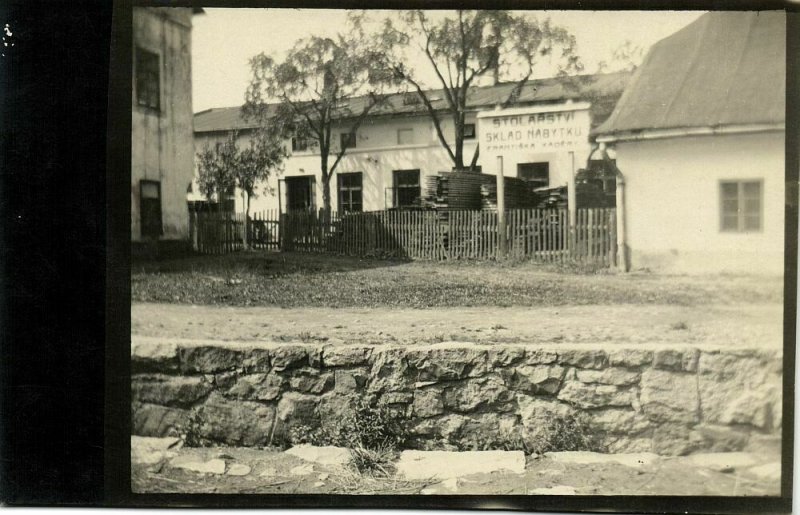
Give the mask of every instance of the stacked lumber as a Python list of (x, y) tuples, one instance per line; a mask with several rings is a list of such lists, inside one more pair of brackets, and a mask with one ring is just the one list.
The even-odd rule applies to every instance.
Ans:
[(455, 172), (440, 172), (436, 175), (427, 176), (425, 186), (426, 190), (423, 196), (423, 206), (435, 209), (479, 209), (481, 205), (481, 185), (484, 177), (480, 172), (462, 171)]
[[(505, 201), (505, 209), (521, 209), (534, 207), (535, 198), (529, 183), (521, 179), (514, 177), (504, 177)], [(481, 187), (481, 208), (485, 210), (497, 210), (497, 178), (493, 175), (484, 175)]]
[(568, 192), (566, 186), (558, 186), (560, 187), (546, 188), (539, 188), (533, 191), (533, 207), (540, 209), (551, 209), (555, 208), (564, 209), (568, 208)]

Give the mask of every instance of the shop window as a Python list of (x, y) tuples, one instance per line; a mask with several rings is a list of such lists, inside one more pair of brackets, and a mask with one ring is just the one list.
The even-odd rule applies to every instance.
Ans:
[(356, 132), (352, 132), (348, 133), (340, 133), (340, 149), (356, 148)]
[(149, 238), (157, 238), (163, 234), (162, 223), (162, 218), (160, 181), (140, 180), (140, 210), (141, 232), (142, 237)]
[(137, 104), (140, 106), (155, 110), (160, 110), (160, 79), (159, 56), (156, 54), (137, 47), (135, 54), (135, 80)]
[(397, 141), (398, 145), (408, 145), (414, 143), (414, 136), (413, 129), (407, 128), (398, 129), (397, 134)]
[(417, 204), (421, 195), (420, 180), (420, 170), (396, 170), (393, 173), (395, 207), (409, 207)]
[(521, 163), (517, 165), (518, 177), (528, 182), (533, 188), (548, 187), (549, 185), (549, 162), (535, 162), (533, 163)]
[(721, 231), (728, 232), (752, 232), (761, 230), (763, 222), (762, 180), (751, 181), (720, 181), (721, 223)]
[(464, 127), (464, 139), (475, 139), (476, 135), (476, 128), (474, 123), (469, 123), (471, 124), (465, 124)]
[(363, 211), (363, 199), (362, 176), (361, 172), (349, 173), (338, 174), (338, 200), (339, 212), (359, 212)]

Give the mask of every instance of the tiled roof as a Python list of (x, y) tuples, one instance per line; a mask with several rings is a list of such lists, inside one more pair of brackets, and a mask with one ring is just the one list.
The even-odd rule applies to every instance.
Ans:
[[(524, 86), (515, 105), (557, 102), (569, 99), (617, 99), (622, 92), (630, 77), (628, 72), (613, 73), (560, 78), (553, 78), (530, 81)], [(210, 132), (254, 128), (256, 123), (246, 121), (242, 118), (240, 107), (228, 107), (205, 110), (194, 115), (194, 132)], [(496, 104), (505, 100), (515, 85), (514, 83), (502, 83), (494, 86), (478, 87), (472, 88), (468, 94), (467, 107), (475, 110), (493, 108)], [(404, 94), (391, 94), (388, 99), (388, 103), (372, 112), (376, 115), (396, 115), (426, 113), (425, 107), (421, 104), (404, 105)], [(427, 92), (435, 109), (446, 109), (447, 103), (442, 90), (431, 90)], [(613, 104), (608, 107), (607, 102), (599, 102), (593, 114), (596, 122), (602, 121), (611, 111)], [(365, 97), (357, 97), (349, 100), (349, 109), (354, 113), (359, 113), (365, 101)]]
[(785, 122), (786, 45), (786, 16), (784, 12), (758, 12), (714, 12), (705, 14), (683, 29), (655, 44), (633, 77), (608, 120), (596, 130), (596, 135), (653, 129), (666, 129)]

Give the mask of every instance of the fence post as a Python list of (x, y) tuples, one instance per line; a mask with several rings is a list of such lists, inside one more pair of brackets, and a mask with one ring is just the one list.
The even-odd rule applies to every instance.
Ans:
[(629, 267), (627, 247), (625, 236), (626, 231), (625, 222), (625, 188), (624, 177), (618, 170), (616, 180), (616, 239), (618, 266), (621, 271), (625, 272), (629, 271)]
[(506, 220), (505, 205), (504, 179), (503, 170), (503, 156), (497, 156), (497, 174), (496, 178), (497, 202), (497, 224), (498, 244), (497, 253), (499, 258), (505, 257), (507, 250)]

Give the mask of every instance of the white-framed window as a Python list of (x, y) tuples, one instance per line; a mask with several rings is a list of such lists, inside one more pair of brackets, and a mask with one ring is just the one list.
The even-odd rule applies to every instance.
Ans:
[(409, 145), (414, 143), (414, 132), (412, 128), (402, 128), (397, 130), (397, 145)]
[(309, 144), (308, 139), (301, 137), (292, 137), (291, 142), (291, 147), (293, 152), (299, 152), (308, 150)]
[(352, 148), (356, 148), (357, 137), (355, 132), (351, 132), (347, 133), (340, 133), (340, 148), (343, 149)]
[(348, 212), (359, 212), (363, 211), (362, 172), (356, 172), (354, 173), (338, 173), (338, 198), (339, 210), (341, 213)]
[(158, 54), (136, 47), (135, 52), (135, 75), (136, 97), (138, 105), (156, 111), (160, 111), (160, 63)]
[(719, 182), (720, 200), (720, 231), (725, 232), (757, 232), (763, 230), (763, 180), (723, 180)]

